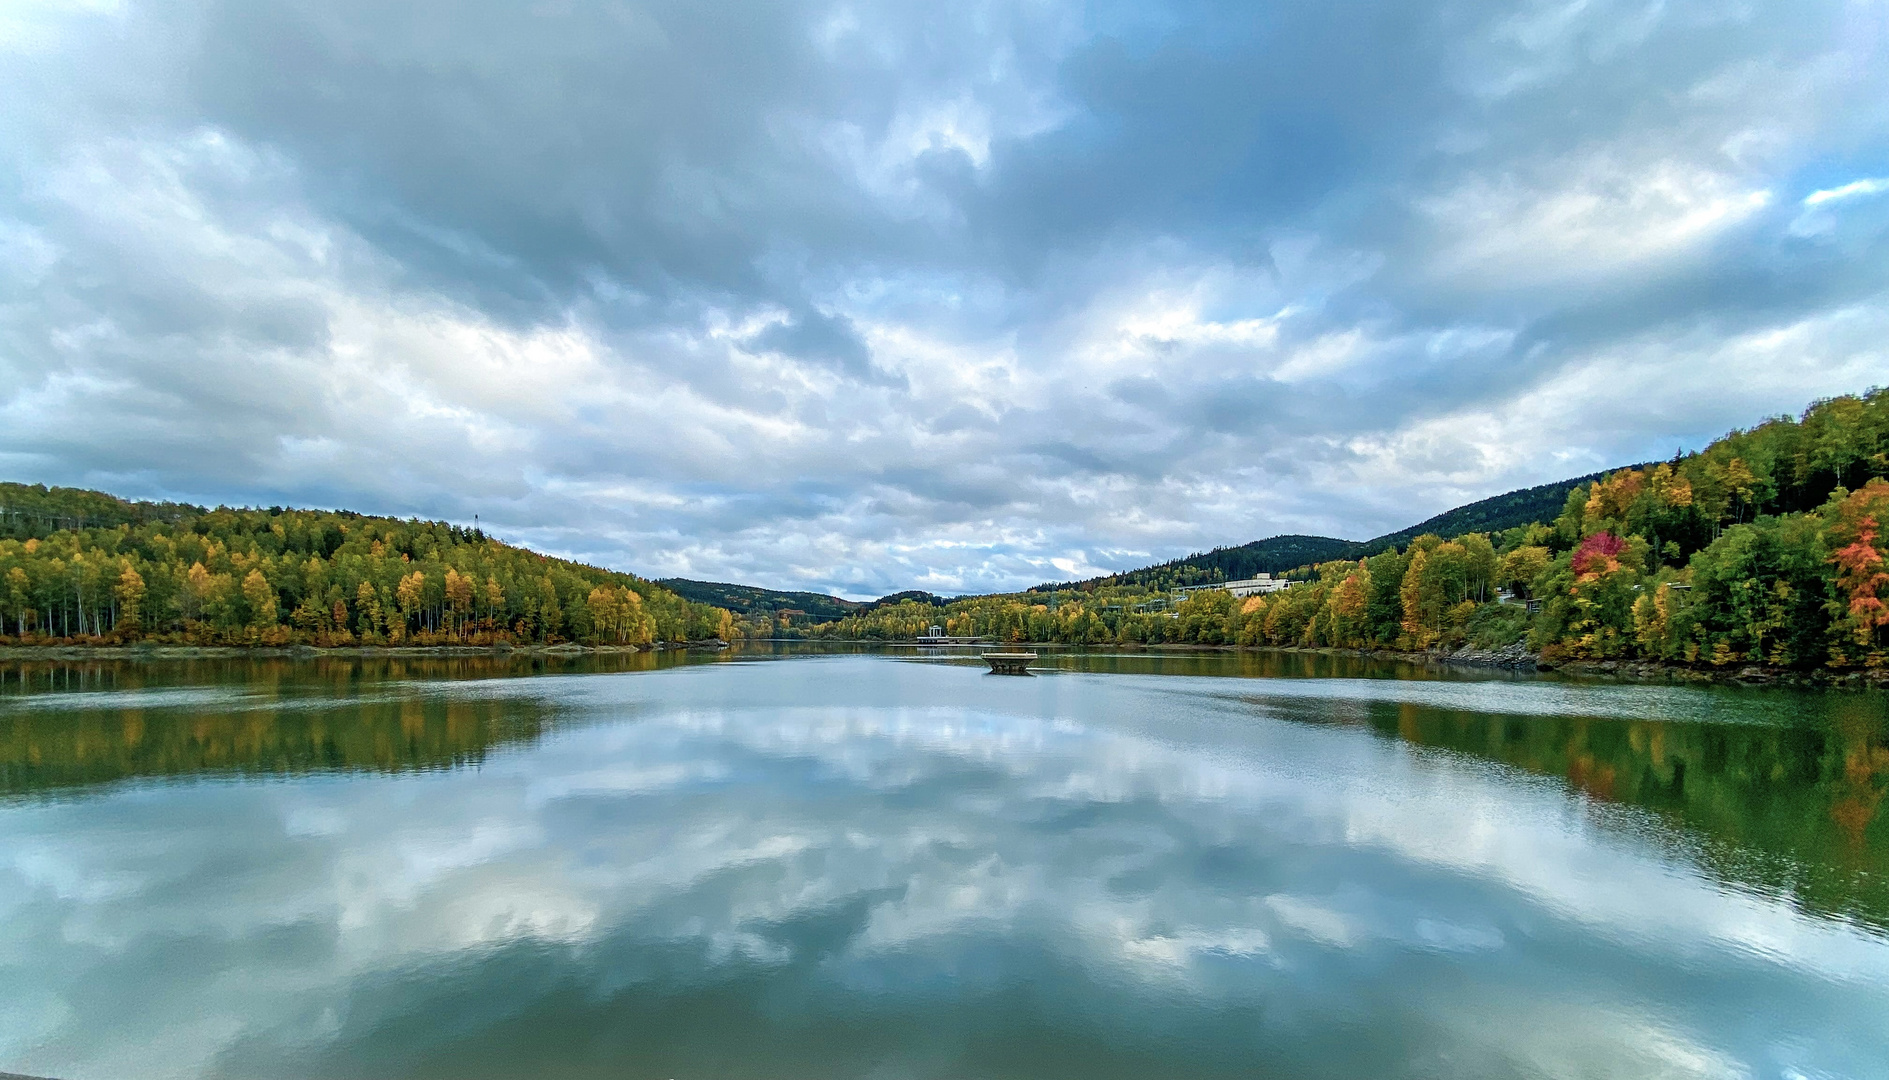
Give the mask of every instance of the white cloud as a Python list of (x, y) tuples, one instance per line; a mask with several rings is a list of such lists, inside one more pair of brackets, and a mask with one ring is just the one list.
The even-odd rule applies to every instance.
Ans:
[[(1833, 395), (1889, 381), (1889, 294), (1862, 304), (1794, 322), (1730, 333), (1703, 326), (1690, 333), (1652, 335), (1568, 360), (1545, 379), (1497, 403), (1423, 419), (1391, 434), (1360, 439), (1352, 444), (1359, 470), (1371, 476), (1396, 475), (1412, 489), (1437, 488), (1429, 501), (1441, 508), (1475, 490), (1526, 484), (1530, 479), (1628, 464), (1633, 453), (1668, 456), (1682, 439), (1690, 450), (1737, 423), (1734, 417), (1763, 418), (1769, 404), (1793, 390), (1800, 395)], [(1665, 447), (1641, 442), (1645, 431), (1668, 433)]]
[(1875, 195), (1889, 190), (1889, 178), (1866, 178), (1849, 182), (1833, 188), (1814, 191), (1802, 200), (1805, 206), (1817, 206), (1829, 202)]
[(1607, 280), (1696, 250), (1719, 233), (1751, 217), (1771, 201), (1771, 191), (1742, 183), (1727, 175), (1670, 159), (1632, 168), (1601, 156), (1558, 164), (1552, 176), (1531, 184), (1511, 175), (1475, 179), (1423, 205), (1444, 236), (1436, 265), (1445, 274), (1467, 276), (1480, 285), (1499, 287)]
[[(1636, 354), (1631, 381), (1652, 401), (1763, 325), (1837, 325), (1881, 267), (1863, 178), (1811, 194), (1785, 231), (1817, 243), (1777, 245), (1772, 192), (1889, 143), (1889, 90), (1852, 5), (1729, 12), (1711, 3), (1554, 2), (1383, 18), (1339, 5), (1286, 4), (1286, 32), (1254, 38), (1219, 9), (1000, 3), (921, 17), (899, 4), (498, 8), (441, 23), (400, 4), (285, 4), (237, 20), (231, 8), (186, 0), (167, 6), (15, 5), (0, 161), (23, 182), (0, 193), (0, 458), (12, 478), (213, 501), (313, 504), (480, 521), (503, 535), (625, 569), (878, 595), (904, 587), (992, 590), (1292, 531), (1368, 537), (1513, 482), (1640, 457), (1676, 437), (1667, 413), (1615, 400), (1608, 383), (1578, 376), (1601, 356)], [(1728, 427), (1877, 379), (1865, 349), (1823, 366), (1780, 358), (1738, 395), (1707, 388), (1686, 421)], [(1414, 39), (1465, 77), (1408, 62)], [(1504, 416), (1600, 417), (1518, 428)]]

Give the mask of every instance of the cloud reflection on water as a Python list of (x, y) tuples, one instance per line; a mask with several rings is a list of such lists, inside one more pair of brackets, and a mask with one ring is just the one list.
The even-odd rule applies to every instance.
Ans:
[[(574, 1076), (603, 1071), (612, 1049), (658, 1055), (717, 1029), (725, 1043), (697, 1072), (744, 1075), (1075, 1075), (1077, 1043), (1112, 1047), (1109, 1070), (1152, 1059), (1189, 1074), (1392, 1075), (1532, 1073), (1551, 1076), (1869, 1075), (1888, 1058), (1889, 942), (1855, 927), (1720, 885), (1660, 846), (1604, 824), (1557, 785), (1432, 754), (1350, 728), (1281, 723), (1208, 681), (1068, 676), (1005, 682), (957, 667), (846, 658), (510, 685), (594, 718), (455, 772), (121, 788), (95, 797), (6, 808), (0, 827), (0, 1065), (72, 1076), (514, 1074), (525, 1065)], [(855, 1013), (882, 1023), (880, 1057), (857, 1067), (831, 1041)], [(1007, 1055), (978, 1036), (982, 1008), (1010, 1017), (1028, 1036)], [(696, 1002), (692, 1020), (657, 1023), (665, 1003)], [(1425, 684), (1351, 685), (1368, 697)], [(1503, 689), (1506, 708), (1544, 686)]]

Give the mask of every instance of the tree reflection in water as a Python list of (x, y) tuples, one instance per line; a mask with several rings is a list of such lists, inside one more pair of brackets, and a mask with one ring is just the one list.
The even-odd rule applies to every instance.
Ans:
[[(1350, 696), (1239, 694), (1269, 715), (1300, 722), (1363, 724), (1387, 737), (1563, 779), (1607, 827), (1639, 828), (1676, 847), (1732, 886), (1789, 897), (1807, 910), (1889, 930), (1889, 823), (1881, 809), (1889, 783), (1889, 709), (1877, 693), (1704, 689), (1706, 708), (1680, 718), (1640, 719), (1491, 711)], [(478, 763), (497, 747), (533, 742), (557, 721), (546, 695), (445, 693), (442, 684), (520, 676), (633, 671), (738, 658), (858, 649), (757, 646), (727, 654), (654, 653), (575, 656), (430, 656), (165, 662), (0, 662), (0, 799), (68, 794), (90, 785), (140, 778), (444, 769)], [(1464, 676), (1409, 665), (1307, 654), (1088, 654), (1046, 652), (1040, 666), (1095, 673), (1229, 676), (1258, 679), (1463, 683)]]
[(478, 764), (494, 747), (535, 741), (554, 720), (551, 711), (535, 695), (483, 696), (441, 693), (439, 683), (540, 674), (645, 670), (683, 661), (681, 654), (641, 654), (564, 657), (489, 656), (284, 659), (225, 659), (155, 663), (116, 661), (34, 661), (0, 664), (0, 798), (71, 792), (85, 786), (132, 779), (230, 775), (291, 775), (327, 771), (416, 771)]
[[(1889, 929), (1889, 825), (1879, 811), (1889, 783), (1889, 722), (1881, 696), (1871, 693), (1804, 694), (1798, 721), (1787, 725), (1476, 713), (1383, 701), (1367, 706), (1367, 723), (1377, 731), (1415, 745), (1470, 755), (1564, 780), (1611, 824), (1633, 827), (1650, 824), (1662, 841), (1687, 847), (1706, 868), (1732, 885), (1790, 897), (1811, 912), (1854, 919), (1880, 930)], [(1606, 807), (1638, 807), (1650, 814), (1607, 817)]]

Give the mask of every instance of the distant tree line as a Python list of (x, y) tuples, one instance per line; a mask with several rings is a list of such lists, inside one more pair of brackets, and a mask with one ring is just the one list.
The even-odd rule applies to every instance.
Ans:
[(1328, 560), (1296, 571), (1302, 583), (1284, 592), (1239, 598), (1223, 591), (1194, 592), (1174, 602), (1167, 589), (1217, 574), (1184, 565), (1057, 590), (890, 606), (797, 631), (810, 637), (911, 638), (929, 626), (1007, 641), (1327, 646), (1415, 650), (1472, 644), (1492, 648), (1524, 640), (1545, 658), (1641, 658), (1712, 666), (1759, 663), (1784, 667), (1874, 668), (1889, 665), (1889, 566), (1889, 392), (1874, 391), (1817, 402), (1798, 418), (1782, 417), (1717, 440), (1704, 450), (1656, 465), (1624, 469), (1572, 488), (1554, 519), (1494, 532), (1423, 536), (1365, 558)]
[(0, 483), (0, 641), (44, 643), (149, 641), (208, 644), (316, 644), (581, 643), (635, 645), (726, 636), (734, 630), (729, 612), (685, 600), (645, 579), (544, 556), (498, 542), (475, 530), (443, 523), (307, 510), (203, 508), (126, 502), (95, 492)]

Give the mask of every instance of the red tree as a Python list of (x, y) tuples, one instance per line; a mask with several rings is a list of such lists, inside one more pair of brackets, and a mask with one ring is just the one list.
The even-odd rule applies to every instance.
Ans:
[(1627, 542), (1604, 530), (1590, 535), (1584, 539), (1573, 555), (1572, 567), (1577, 575), (1599, 574), (1609, 572), (1619, 567), (1618, 557), (1627, 550)]

